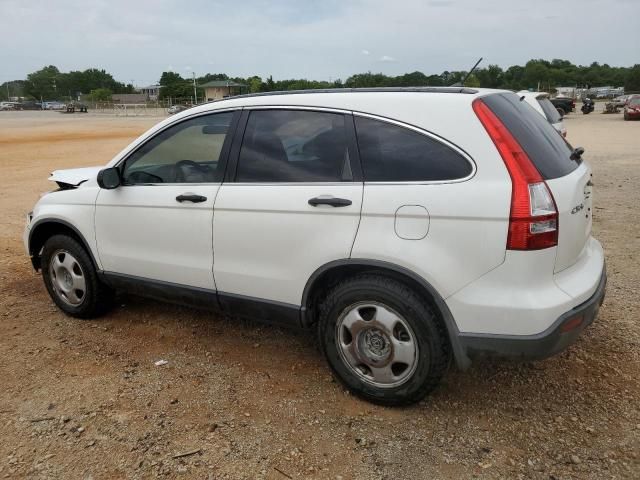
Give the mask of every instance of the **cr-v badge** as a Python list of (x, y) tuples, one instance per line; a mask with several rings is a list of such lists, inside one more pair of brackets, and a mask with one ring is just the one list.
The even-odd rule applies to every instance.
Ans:
[(584, 209), (584, 204), (582, 203), (576, 206), (571, 210), (571, 214), (575, 214)]

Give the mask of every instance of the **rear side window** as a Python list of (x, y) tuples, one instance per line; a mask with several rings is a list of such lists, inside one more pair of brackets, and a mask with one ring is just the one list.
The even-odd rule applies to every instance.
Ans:
[(546, 120), (527, 105), (520, 101), (519, 97), (512, 93), (502, 93), (485, 96), (481, 99), (499, 118), (525, 151), (544, 179), (552, 179), (564, 176), (575, 170), (579, 166), (579, 161), (570, 160), (571, 150), (569, 145)]
[(382, 181), (386, 182), (407, 181), (438, 181), (460, 179), (472, 174), (472, 165), (461, 154), (437, 140), (409, 129), (378, 120), (356, 116), (355, 121), (358, 143), (365, 181)]
[(239, 158), (236, 181), (241, 182), (332, 182), (352, 179), (348, 152), (345, 120), (343, 114), (293, 110), (257, 110), (251, 112), (247, 122)]
[(542, 97), (537, 99), (537, 100), (550, 123), (554, 124), (560, 122), (562, 118), (556, 109), (556, 108), (549, 99), (545, 97)]

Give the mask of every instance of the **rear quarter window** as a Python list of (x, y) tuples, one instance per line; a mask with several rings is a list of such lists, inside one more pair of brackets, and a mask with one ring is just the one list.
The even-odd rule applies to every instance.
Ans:
[(373, 182), (430, 181), (441, 181), (461, 179), (470, 175), (473, 170), (471, 163), (456, 150), (433, 138), (410, 129), (387, 122), (365, 117), (356, 116), (355, 121), (358, 143), (365, 181)]
[(552, 126), (547, 120), (521, 101), (517, 95), (512, 93), (497, 93), (482, 97), (482, 100), (503, 123), (525, 151), (544, 179), (553, 179), (567, 175), (576, 169), (581, 161), (574, 161), (570, 157), (572, 151), (569, 145)]

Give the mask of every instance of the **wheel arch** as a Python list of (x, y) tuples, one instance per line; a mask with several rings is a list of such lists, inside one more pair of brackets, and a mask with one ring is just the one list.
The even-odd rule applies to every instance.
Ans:
[(36, 221), (30, 229), (28, 243), (29, 253), (34, 268), (37, 272), (41, 266), (41, 260), (40, 253), (47, 239), (56, 234), (65, 234), (77, 240), (85, 249), (89, 255), (96, 271), (100, 270), (93, 253), (82, 233), (72, 224), (64, 220), (52, 218), (46, 218)]
[(352, 276), (363, 273), (374, 273), (398, 280), (422, 295), (439, 314), (448, 334), (449, 341), (454, 357), (459, 368), (464, 369), (468, 368), (471, 363), (462, 346), (459, 339), (459, 331), (452, 315), (444, 300), (434, 287), (424, 278), (401, 266), (386, 261), (363, 259), (344, 259), (330, 262), (317, 269), (308, 280), (303, 291), (301, 306), (301, 322), (303, 327), (308, 327), (316, 322), (317, 307), (324, 291), (325, 292), (339, 281)]

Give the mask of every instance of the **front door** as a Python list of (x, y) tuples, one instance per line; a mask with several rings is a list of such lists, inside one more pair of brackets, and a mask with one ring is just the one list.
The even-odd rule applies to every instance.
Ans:
[(227, 294), (265, 300), (277, 305), (300, 306), (304, 285), (315, 270), (333, 260), (349, 258), (359, 223), (363, 185), (355, 151), (352, 115), (334, 112), (271, 108), (245, 111), (238, 130), (245, 127), (240, 148), (235, 143), (229, 165), (236, 171), (231, 181), (222, 185), (215, 203), (214, 228), (214, 274), (221, 301)]
[(96, 237), (99, 256), (105, 272), (165, 282), (178, 285), (214, 290), (213, 268), (213, 205), (223, 176), (234, 117), (233, 111), (192, 117), (171, 126), (152, 137), (120, 164), (123, 185), (113, 190), (101, 190), (97, 198), (95, 215)]

